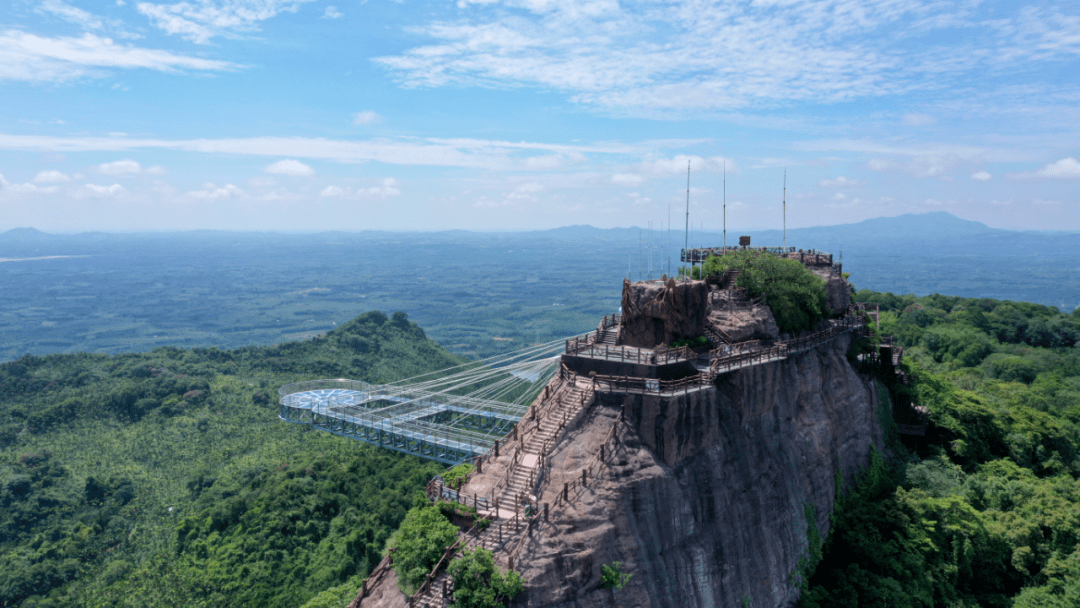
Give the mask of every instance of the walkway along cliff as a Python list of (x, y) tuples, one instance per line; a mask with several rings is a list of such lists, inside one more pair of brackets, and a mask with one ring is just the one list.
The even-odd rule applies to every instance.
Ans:
[[(672, 280), (624, 284), (622, 316), (605, 317), (595, 332), (566, 344), (560, 372), (531, 405), (521, 422), (485, 456), (459, 493), (434, 480), (427, 490), (432, 499), (467, 503), (493, 520), (488, 529), (463, 532), (456, 545), (447, 548), (441, 567), (464, 548), (481, 545), (494, 551), (497, 565), (522, 573), (526, 590), (512, 605), (584, 607), (790, 606), (799, 598), (800, 562), (808, 555), (810, 538), (826, 536), (840, 476), (849, 484), (869, 459), (871, 445), (883, 449), (876, 387), (850, 364), (847, 353), (853, 339), (865, 331), (864, 319), (848, 301), (850, 289), (829, 289), (830, 307), (845, 313), (821, 323), (815, 331), (796, 337), (780, 336), (768, 307), (744, 297), (729, 276), (714, 282)], [(397, 590), (389, 555), (361, 590), (352, 606), (446, 606), (453, 582), (440, 566), (411, 599)], [(633, 575), (624, 590), (601, 588), (601, 565), (622, 562), (622, 570)], [(707, 335), (711, 344), (696, 349), (655, 346), (686, 335)], [(826, 283), (843, 281), (837, 267)]]

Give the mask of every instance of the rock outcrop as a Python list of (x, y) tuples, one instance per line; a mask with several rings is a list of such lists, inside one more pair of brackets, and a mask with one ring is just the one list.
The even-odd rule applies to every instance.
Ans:
[(696, 338), (704, 333), (704, 321), (708, 312), (708, 287), (704, 281), (690, 281), (676, 282), (673, 278), (666, 281), (632, 283), (624, 279), (620, 336), (621, 343), (630, 346), (652, 348), (684, 338)]
[[(552, 472), (540, 501), (551, 502), (567, 480), (574, 480), (614, 424), (618, 440), (595, 477), (528, 534), (516, 558), (516, 567), (526, 579), (526, 592), (514, 605), (586, 608), (606, 606), (650, 607), (739, 606), (747, 598), (753, 606), (790, 606), (797, 598), (797, 564), (808, 548), (808, 524), (825, 536), (835, 497), (835, 474), (838, 470), (849, 481), (867, 461), (871, 444), (883, 448), (874, 388), (853, 370), (844, 355), (849, 338), (845, 337), (788, 360), (746, 369), (719, 378), (716, 387), (673, 397), (602, 394), (561, 439), (550, 457)], [(633, 576), (626, 588), (616, 593), (600, 587), (601, 565), (617, 561)], [(807, 506), (813, 506), (814, 521), (806, 522)]]
[(810, 271), (824, 280), (827, 297), (827, 304), (834, 314), (840, 314), (846, 309), (850, 302), (851, 294), (851, 285), (843, 278), (842, 274), (830, 265), (806, 266)]
[(723, 332), (733, 343), (751, 340), (775, 340), (779, 338), (779, 330), (770, 308), (762, 304), (751, 304), (726, 297), (724, 292), (717, 290), (710, 294), (710, 309), (707, 321), (715, 328)]

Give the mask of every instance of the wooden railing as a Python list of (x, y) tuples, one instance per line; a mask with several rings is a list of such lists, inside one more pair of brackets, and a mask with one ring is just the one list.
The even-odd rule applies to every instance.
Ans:
[(568, 350), (566, 354), (602, 359), (615, 362), (654, 365), (662, 365), (670, 363), (695, 359), (697, 355), (693, 350), (685, 346), (675, 348), (659, 347), (655, 349), (647, 349), (634, 347), (616, 346), (599, 343), (592, 343), (587, 345), (572, 345), (573, 351)]
[(362, 601), (370, 592), (386, 572), (392, 568), (393, 564), (393, 555), (396, 549), (392, 547), (368, 577), (364, 579), (361, 590), (347, 608), (359, 608)]

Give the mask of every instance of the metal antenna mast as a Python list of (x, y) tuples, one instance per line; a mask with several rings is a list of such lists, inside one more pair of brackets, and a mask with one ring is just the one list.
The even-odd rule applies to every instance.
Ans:
[(784, 172), (783, 195), (783, 246), (786, 247), (786, 166)]
[(726, 159), (723, 166), (724, 173), (723, 182), (723, 246), (724, 252), (726, 255)]
[(687, 250), (688, 255), (690, 255), (691, 271), (693, 267), (693, 256), (689, 254), (689, 243), (688, 239), (689, 229), (689, 199), (690, 191), (689, 187), (690, 179), (690, 162), (688, 159), (687, 180), (687, 193), (686, 216), (686, 227), (685, 229), (686, 233), (684, 245), (684, 250)]

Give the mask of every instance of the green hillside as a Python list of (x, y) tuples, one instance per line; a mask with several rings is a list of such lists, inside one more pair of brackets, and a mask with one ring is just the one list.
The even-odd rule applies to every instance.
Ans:
[[(235, 350), (162, 348), (144, 354), (26, 357), (0, 365), (0, 606), (273, 606), (342, 608), (414, 503), (415, 494), (441, 466), (276, 420), (276, 387), (303, 378), (344, 377), (383, 382), (461, 363), (430, 340), (405, 315), (370, 312), (317, 339)], [(894, 439), (839, 501), (829, 536), (806, 557), (803, 606), (1013, 606), (1018, 608), (1080, 606), (1080, 316), (1033, 304), (932, 296), (920, 298), (863, 291), (854, 299), (882, 303), (881, 331), (904, 345), (909, 388), (882, 374), (881, 392), (904, 392), (927, 409), (934, 425), (918, 446)]]
[(402, 313), (368, 312), (322, 337), (300, 342), (232, 350), (161, 348), (145, 354), (27, 357), (0, 365), (0, 606), (300, 606), (324, 590), (348, 582), (337, 594), (348, 594), (381, 557), (386, 538), (399, 524), (418, 491), (441, 466), (277, 420), (276, 389), (285, 382), (320, 377), (346, 377), (379, 383), (461, 363), (432, 341)]
[(933, 295), (920, 298), (863, 291), (854, 300), (881, 303), (881, 334), (894, 336), (905, 348), (905, 369), (912, 379), (910, 388), (894, 384), (893, 390), (908, 393), (916, 404), (926, 407), (933, 424), (925, 440), (909, 448), (894, 441), (889, 460), (877, 455), (859, 483), (840, 499), (823, 552), (810, 559), (821, 560), (800, 603), (804, 607), (876, 606), (901, 607), (959, 606), (1070, 607), (1080, 606), (1080, 347), (1080, 311), (1067, 316), (1056, 309), (1032, 304)]

